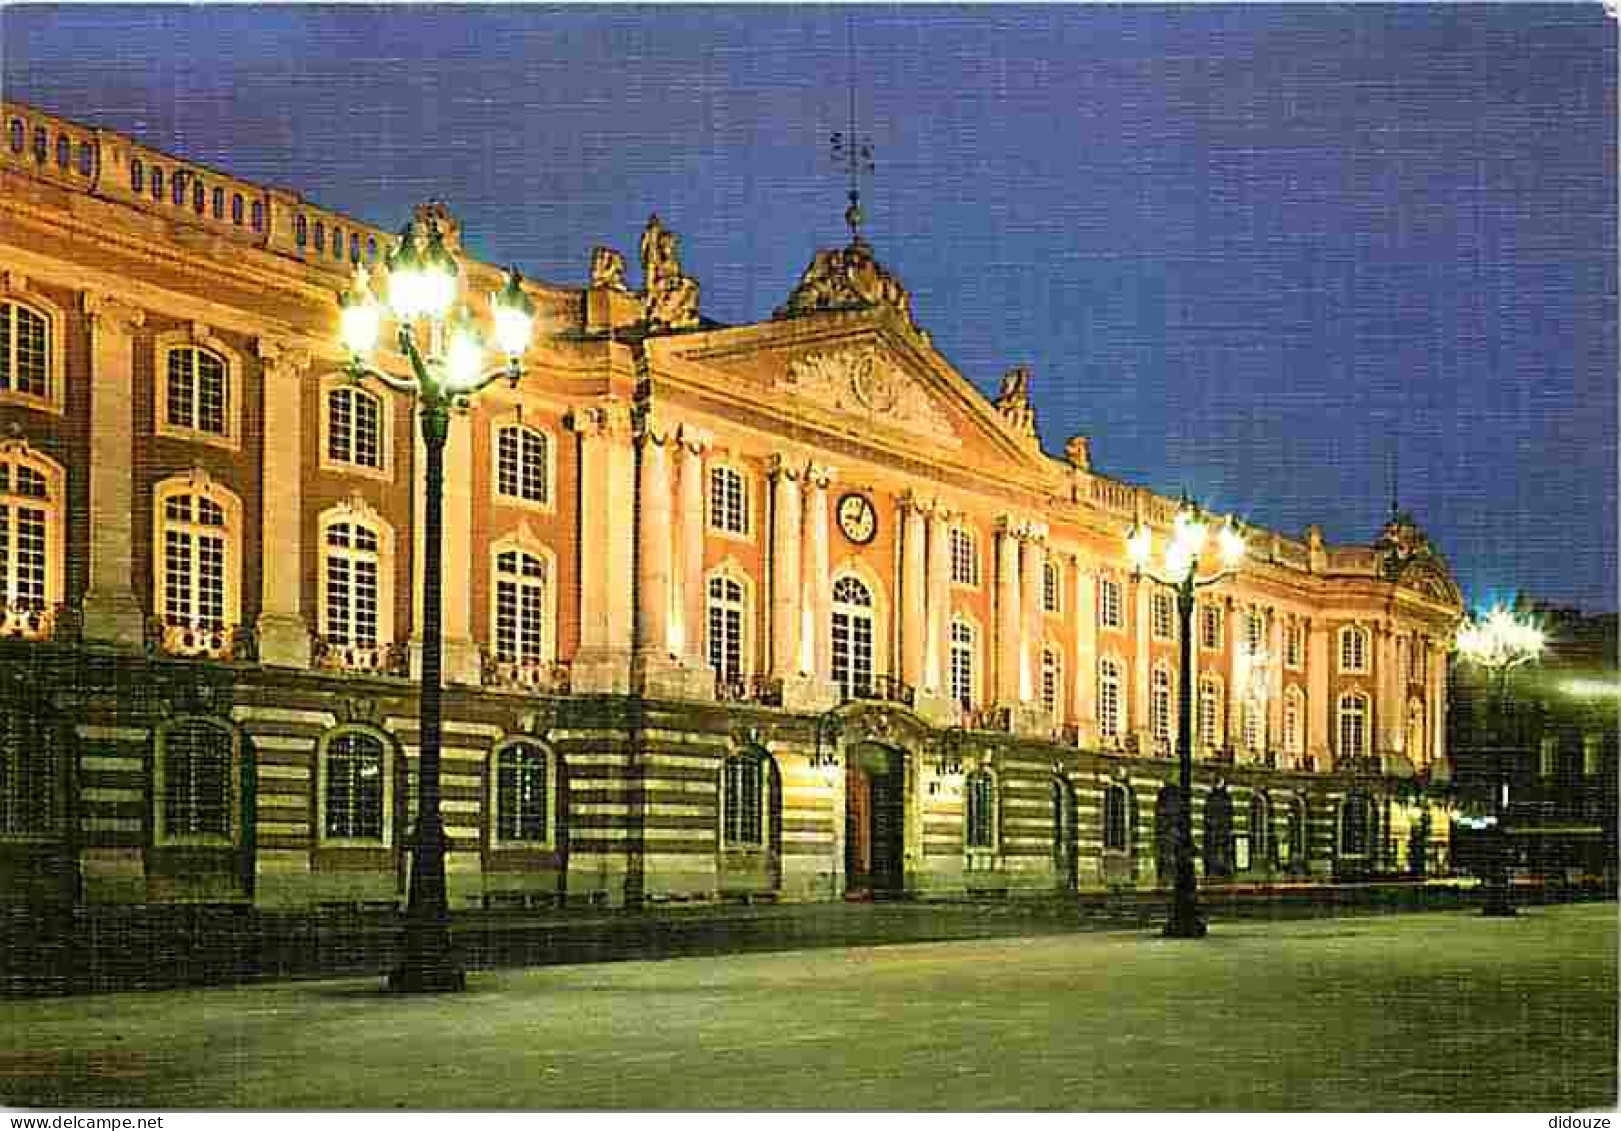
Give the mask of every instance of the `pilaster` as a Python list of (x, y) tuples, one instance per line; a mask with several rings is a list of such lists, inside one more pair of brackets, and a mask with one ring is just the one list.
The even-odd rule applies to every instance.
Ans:
[(837, 471), (825, 465), (811, 464), (806, 470), (807, 504), (806, 521), (809, 549), (803, 606), (808, 613), (811, 668), (817, 682), (831, 682), (831, 602), (828, 489)]
[(1019, 649), (1020, 681), (1020, 701), (1040, 708), (1039, 679), (1044, 632), (1044, 603), (1043, 598), (1047, 527), (1039, 523), (1026, 523), (1018, 533), (1021, 545), (1022, 587), (1020, 606), (1022, 615), (1021, 640)]
[(801, 555), (802, 500), (800, 491), (804, 468), (781, 455), (775, 455), (769, 473), (773, 491), (771, 561), (771, 622), (772, 630), (771, 669), (775, 676), (787, 682), (801, 671), (800, 638), (803, 590)]
[(1099, 737), (1097, 710), (1097, 626), (1096, 595), (1098, 583), (1089, 563), (1078, 557), (1073, 560), (1072, 574), (1074, 582), (1071, 606), (1075, 626), (1076, 654), (1070, 675), (1073, 691), (1074, 713), (1080, 729), (1080, 744), (1087, 748), (1096, 747)]
[(304, 568), (301, 538), (303, 468), (302, 403), (303, 385), (312, 363), (309, 353), (263, 337), (255, 343), (262, 370), (263, 402), (263, 441), (261, 507), (261, 609), (257, 624), (258, 657), (263, 664), (308, 669), (311, 658), (310, 636), (301, 605), (301, 586)]
[(1318, 619), (1308, 622), (1307, 684), (1306, 738), (1308, 755), (1315, 758), (1319, 769), (1329, 768), (1331, 761), (1329, 740), (1332, 705), (1329, 701), (1330, 644), (1328, 627)]
[(902, 525), (902, 558), (901, 679), (914, 688), (920, 688), (925, 682), (924, 664), (927, 645), (926, 543), (927, 533), (926, 506), (914, 493), (908, 493), (902, 500), (900, 510)]
[(632, 635), (631, 602), (625, 598), (632, 593), (633, 525), (624, 516), (634, 513), (635, 496), (630, 407), (621, 397), (607, 396), (572, 411), (568, 426), (580, 436), (581, 497), (593, 503), (580, 509), (580, 643), (571, 668), (571, 690), (587, 694), (625, 694), (629, 691)]
[(84, 640), (132, 648), (144, 646), (144, 613), (132, 587), (133, 504), (134, 368), (135, 333), (144, 323), (144, 311), (109, 295), (86, 291), (83, 296), (83, 309), (89, 317), (91, 345), (90, 542), (88, 586), (83, 605), (82, 633)]
[(1020, 600), (1020, 557), (1017, 522), (1010, 517), (1004, 515), (998, 522), (995, 535), (997, 550), (997, 661), (996, 703), (1010, 707), (1022, 700), (1021, 691), (1021, 640), (1024, 628)]
[[(686, 667), (707, 672), (704, 561), (705, 539), (705, 479), (703, 454), (712, 444), (712, 435), (689, 424), (682, 424), (679, 434), (679, 488), (678, 521), (680, 532), (680, 554), (677, 562), (679, 599), (675, 605), (678, 618), (672, 640)], [(751, 661), (751, 670), (759, 670), (757, 661)]]

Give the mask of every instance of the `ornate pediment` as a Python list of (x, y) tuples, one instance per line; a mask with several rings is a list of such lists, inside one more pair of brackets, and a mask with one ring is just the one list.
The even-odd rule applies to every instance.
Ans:
[(922, 384), (904, 371), (875, 347), (867, 346), (806, 355), (791, 362), (778, 385), (789, 393), (826, 408), (865, 418), (868, 422), (919, 435), (953, 447), (962, 443), (949, 419)]

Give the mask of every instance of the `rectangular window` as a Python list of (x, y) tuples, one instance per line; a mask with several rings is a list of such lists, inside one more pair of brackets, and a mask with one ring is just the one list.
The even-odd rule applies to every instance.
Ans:
[(381, 840), (383, 833), (383, 775), (381, 743), (365, 735), (345, 734), (334, 739), (329, 746), (327, 757), (325, 835), (332, 838)]
[(497, 444), (497, 492), (503, 496), (542, 504), (547, 503), (546, 438), (541, 434), (523, 426), (512, 426), (499, 429)]
[(1285, 633), (1285, 665), (1291, 668), (1298, 669), (1302, 666), (1304, 645), (1304, 629), (1300, 623), (1291, 621), (1287, 627)]
[(1055, 614), (1061, 612), (1061, 569), (1056, 563), (1046, 562), (1043, 569), (1043, 612)]
[(1128, 847), (1128, 830), (1127, 793), (1122, 787), (1112, 786), (1105, 789), (1104, 850), (1124, 853)]
[(1122, 609), (1120, 583), (1104, 577), (1099, 584), (1099, 623), (1103, 628), (1122, 628)]
[(979, 582), (979, 568), (976, 539), (972, 532), (962, 528), (952, 528), (949, 534), (951, 579), (954, 584), (977, 586)]
[(1558, 766), (1558, 737), (1550, 735), (1542, 737), (1540, 741), (1539, 760), (1540, 764), (1539, 769), (1540, 776), (1544, 778), (1553, 778), (1557, 776)]
[(1043, 707), (1047, 714), (1057, 720), (1060, 676), (1056, 664), (1048, 662), (1043, 664), (1041, 691)]
[(711, 469), (710, 512), (710, 524), (715, 529), (730, 533), (746, 535), (749, 531), (746, 485), (742, 474), (730, 467), (719, 466)]
[(742, 672), (741, 658), (742, 616), (741, 609), (713, 602), (708, 608), (708, 663), (722, 681), (730, 682), (741, 678)]
[(725, 764), (724, 800), (725, 806), (725, 841), (732, 845), (760, 845), (762, 841), (762, 763), (755, 758), (745, 757), (732, 757)]
[(1245, 623), (1245, 638), (1246, 650), (1249, 655), (1256, 655), (1265, 649), (1265, 617), (1260, 611), (1252, 610), (1246, 614)]
[(191, 352), (177, 349), (169, 352), (168, 359), (167, 402), (166, 407), (168, 424), (177, 427), (196, 428), (195, 389), (190, 366)]
[(548, 827), (548, 767), (546, 753), (525, 744), (519, 744), (501, 749), (497, 764), (497, 839), (502, 841), (540, 843), (547, 841)]
[(966, 812), (966, 846), (970, 849), (991, 849), (995, 847), (994, 832), (994, 781), (989, 773), (977, 772), (969, 776), (967, 785)]
[(1154, 638), (1160, 640), (1171, 640), (1175, 638), (1173, 600), (1169, 594), (1162, 592), (1155, 592), (1151, 598), (1152, 630)]
[(1220, 649), (1222, 645), (1222, 610), (1216, 606), (1207, 605), (1200, 608), (1200, 644), (1202, 648), (1210, 650)]
[(1120, 729), (1120, 684), (1117, 671), (1112, 663), (1106, 662), (1099, 683), (1099, 722), (1102, 735), (1108, 738), (1118, 737)]

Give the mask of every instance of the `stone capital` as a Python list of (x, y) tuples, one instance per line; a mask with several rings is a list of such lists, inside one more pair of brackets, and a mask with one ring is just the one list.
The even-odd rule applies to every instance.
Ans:
[(651, 443), (661, 446), (671, 445), (677, 436), (677, 428), (665, 419), (651, 414), (642, 416), (636, 424), (635, 435), (639, 443)]
[(627, 439), (632, 433), (630, 406), (618, 397), (608, 397), (591, 404), (580, 406), (572, 410), (567, 421), (569, 427), (584, 439)]
[(294, 346), (286, 342), (260, 337), (254, 341), (255, 350), (267, 378), (301, 378), (313, 363), (313, 357), (308, 349)]
[(807, 465), (805, 472), (807, 483), (812, 489), (826, 489), (837, 476), (837, 469), (830, 466), (813, 462)]
[(781, 479), (791, 482), (801, 479), (806, 473), (805, 463), (791, 454), (778, 452), (771, 455), (768, 466), (768, 477), (775, 479)]
[(117, 333), (128, 334), (144, 324), (145, 310), (119, 297), (96, 291), (84, 291), (82, 297), (83, 309), (97, 327)]
[(898, 509), (903, 517), (915, 513), (926, 518), (932, 515), (934, 510), (934, 501), (930, 498), (926, 498), (913, 488), (902, 493), (898, 501)]

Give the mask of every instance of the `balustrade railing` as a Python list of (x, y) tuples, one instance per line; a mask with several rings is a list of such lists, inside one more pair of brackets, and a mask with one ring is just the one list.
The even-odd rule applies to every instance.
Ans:
[(912, 686), (895, 677), (887, 675), (874, 675), (863, 681), (855, 681), (848, 685), (841, 685), (843, 701), (862, 700), (900, 703), (911, 708), (915, 701), (915, 692)]
[(724, 678), (717, 675), (715, 691), (716, 700), (724, 702), (751, 703), (776, 707), (783, 706), (783, 687), (781, 678), (755, 675)]
[(148, 617), (146, 624), (146, 641), (149, 652), (158, 652), (177, 657), (202, 658), (226, 661), (242, 661), (256, 659), (256, 641), (252, 630), (244, 626), (225, 624), (200, 624), (173, 617)]
[(12, 637), (42, 641), (52, 639), (56, 633), (60, 606), (28, 601), (11, 601), (0, 604), (0, 637)]
[(529, 692), (539, 694), (567, 694), (570, 687), (570, 671), (568, 663), (543, 660), (502, 660), (487, 650), (480, 652), (482, 684), (486, 688)]
[(365, 645), (327, 639), (316, 633), (312, 638), (312, 666), (321, 671), (362, 673), (409, 676), (409, 655), (405, 646), (400, 644), (381, 644)]

